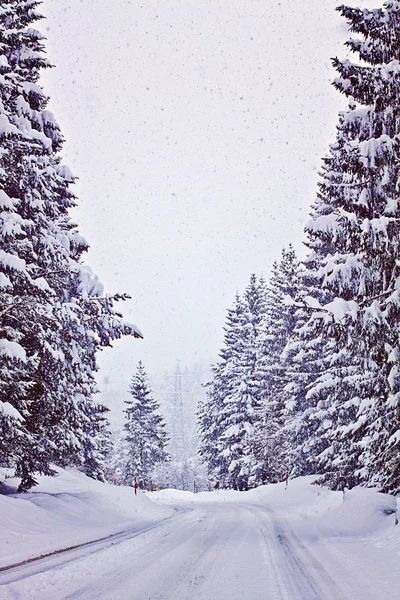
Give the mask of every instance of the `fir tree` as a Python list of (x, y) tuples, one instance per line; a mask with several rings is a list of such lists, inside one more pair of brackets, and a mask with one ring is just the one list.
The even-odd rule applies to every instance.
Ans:
[(2, 148), (0, 156), (0, 397), (0, 424), (2, 435), (2, 463), (15, 469), (15, 475), (21, 478), (20, 491), (26, 490), (35, 484), (34, 473), (54, 474), (52, 464), (75, 464), (85, 469), (86, 456), (92, 462), (95, 453), (89, 451), (89, 444), (96, 444), (92, 424), (102, 410), (93, 402), (95, 355), (99, 347), (124, 334), (138, 335), (134, 328), (126, 326), (112, 307), (113, 299), (105, 297), (96, 277), (79, 262), (88, 245), (71, 222), (67, 211), (76, 203), (69, 185), (75, 181), (68, 169), (61, 165), (59, 153), (64, 142), (58, 126), (47, 107), (48, 100), (38, 83), (41, 69), (50, 67), (44, 55), (43, 39), (38, 30), (28, 27), (41, 17), (36, 10), (39, 3), (33, 0), (0, 0), (0, 137)]
[(321, 468), (317, 458), (328, 446), (321, 432), (321, 428), (326, 422), (323, 417), (327, 402), (325, 394), (325, 379), (330, 380), (329, 370), (330, 362), (329, 346), (336, 343), (327, 334), (324, 321), (320, 318), (322, 313), (313, 309), (315, 305), (320, 306), (333, 298), (330, 291), (319, 286), (314, 274), (317, 264), (316, 253), (311, 252), (304, 261), (299, 272), (299, 285), (297, 301), (293, 304), (294, 316), (296, 322), (282, 355), (288, 381), (283, 391), (287, 417), (286, 429), (288, 437), (290, 450), (289, 469), (291, 477), (301, 476), (319, 473)]
[(395, 491), (400, 488), (399, 451), (400, 430), (399, 325), (400, 269), (399, 265), (400, 237), (399, 176), (400, 172), (398, 63), (400, 50), (400, 2), (387, 2), (382, 9), (370, 11), (341, 6), (338, 10), (347, 18), (351, 30), (362, 37), (348, 41), (348, 45), (364, 63), (333, 60), (340, 77), (334, 81), (335, 87), (349, 98), (349, 109), (340, 114), (336, 143), (330, 148), (330, 154), (324, 161), (320, 189), (312, 220), (307, 228), (310, 252), (308, 266), (312, 288), (326, 292), (327, 302), (313, 302), (313, 315), (307, 324), (309, 350), (317, 337), (311, 333), (320, 331), (327, 339), (324, 348), (323, 368), (308, 391), (311, 411), (319, 423), (316, 434), (325, 440), (325, 450), (319, 455), (319, 467), (324, 473), (323, 480), (339, 490), (360, 483), (377, 485), (384, 491)]
[(286, 387), (290, 379), (290, 362), (284, 360), (284, 350), (292, 336), (297, 322), (297, 310), (294, 303), (299, 298), (299, 262), (293, 249), (291, 245), (287, 250), (283, 248), (281, 262), (273, 264), (272, 274), (267, 287), (265, 316), (262, 334), (259, 339), (260, 349), (259, 348), (258, 369), (262, 383), (260, 416), (254, 441), (254, 452), (256, 460), (253, 469), (254, 482), (260, 484), (281, 481), (291, 469), (292, 458), (289, 447), (289, 436), (287, 431), (288, 411), (286, 405)]
[(126, 420), (124, 427), (127, 446), (127, 460), (124, 471), (124, 482), (130, 486), (135, 476), (141, 488), (151, 489), (152, 483), (152, 473), (157, 464), (168, 461), (168, 455), (165, 449), (167, 442), (167, 436), (163, 419), (158, 412), (159, 406), (152, 396), (147, 377), (143, 364), (139, 362), (129, 390), (133, 399), (126, 401), (127, 406), (125, 410)]
[(207, 462), (210, 473), (225, 486), (240, 490), (248, 489), (251, 484), (251, 471), (254, 458), (252, 453), (254, 429), (258, 416), (257, 410), (260, 405), (260, 381), (258, 375), (258, 338), (261, 331), (265, 308), (264, 283), (257, 280), (256, 276), (252, 275), (249, 284), (244, 293), (243, 298), (237, 296), (234, 308), (229, 312), (225, 338), (225, 347), (220, 354), (222, 360), (213, 369), (214, 377), (208, 386), (208, 401), (202, 408), (200, 415), (200, 429), (202, 441), (200, 451)]
[(225, 454), (225, 444), (222, 438), (223, 428), (222, 423), (224, 418), (225, 400), (229, 393), (233, 390), (235, 374), (232, 366), (238, 362), (240, 355), (240, 345), (239, 332), (244, 310), (243, 303), (238, 293), (233, 306), (228, 310), (224, 335), (225, 346), (220, 352), (220, 362), (212, 367), (213, 379), (206, 384), (206, 399), (199, 405), (198, 416), (200, 441), (199, 453), (207, 465), (209, 475), (218, 480), (224, 485), (228, 485), (229, 475), (228, 471), (229, 463), (228, 458)]

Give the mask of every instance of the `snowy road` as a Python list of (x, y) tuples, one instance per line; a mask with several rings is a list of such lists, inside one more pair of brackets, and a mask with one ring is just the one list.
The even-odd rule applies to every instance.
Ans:
[[(333, 575), (305, 546), (293, 533), (288, 523), (271, 511), (260, 505), (223, 502), (203, 503), (180, 503), (178, 513), (172, 518), (127, 534), (120, 539), (106, 540), (93, 547), (87, 547), (52, 557), (0, 574), (0, 599), (5, 600), (89, 600), (93, 599), (118, 600), (347, 600), (358, 598), (373, 600), (377, 597), (365, 590), (354, 597), (348, 588), (341, 589), (345, 565), (336, 564)], [(354, 582), (355, 588), (360, 592), (359, 584)]]

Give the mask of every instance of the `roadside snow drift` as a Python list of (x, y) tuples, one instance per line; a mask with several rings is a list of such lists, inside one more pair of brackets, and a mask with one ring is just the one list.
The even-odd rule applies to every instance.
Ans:
[(31, 492), (24, 494), (10, 494), (14, 489), (12, 479), (2, 484), (0, 479), (0, 567), (8, 565), (57, 550), (87, 542), (119, 532), (134, 525), (154, 522), (173, 515), (173, 509), (155, 504), (143, 492), (135, 496), (132, 488), (107, 484), (92, 480), (81, 473), (70, 470), (58, 469), (58, 477), (39, 477), (39, 484)]

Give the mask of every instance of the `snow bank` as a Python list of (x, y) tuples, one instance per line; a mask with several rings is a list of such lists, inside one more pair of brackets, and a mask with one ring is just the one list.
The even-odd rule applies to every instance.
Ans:
[(288, 487), (283, 483), (266, 485), (244, 492), (221, 489), (217, 491), (195, 493), (171, 489), (165, 489), (148, 495), (155, 501), (161, 503), (170, 503), (183, 501), (204, 503), (211, 502), (233, 502), (259, 504), (263, 504), (274, 510), (285, 511), (289, 514), (305, 514), (309, 512), (314, 514), (340, 504), (342, 500), (342, 493), (334, 492), (311, 484), (318, 478), (311, 476), (291, 480)]
[(362, 539), (373, 541), (376, 546), (388, 546), (400, 556), (400, 524), (395, 527), (395, 497), (379, 493), (372, 489), (356, 488), (345, 493), (332, 491), (324, 487), (313, 485), (317, 477), (310, 476), (290, 480), (288, 487), (283, 483), (262, 486), (247, 492), (239, 492), (232, 490), (224, 490), (196, 493), (173, 490), (164, 490), (149, 495), (153, 500), (161, 504), (178, 504), (182, 502), (204, 503), (213, 502), (235, 502), (261, 505), (287, 522), (290, 527), (302, 540), (314, 543), (335, 543), (339, 541), (350, 542)]
[(341, 500), (341, 504), (324, 514), (323, 519), (319, 519), (319, 530), (324, 537), (331, 536), (338, 536), (342, 537), (355, 536), (367, 536), (381, 532), (394, 525), (395, 502), (395, 498), (391, 496), (378, 493), (373, 490), (360, 488), (356, 488), (350, 491), (346, 491), (344, 495), (340, 492)]
[(132, 488), (107, 484), (92, 480), (81, 473), (70, 470), (58, 469), (58, 477), (38, 477), (39, 485), (27, 494), (13, 494), (13, 480), (8, 480), (3, 484), (4, 476), (0, 475), (0, 567), (70, 546), (90, 541), (116, 533), (130, 527), (163, 519), (173, 515), (173, 509), (155, 504), (145, 494), (139, 493), (135, 498)]

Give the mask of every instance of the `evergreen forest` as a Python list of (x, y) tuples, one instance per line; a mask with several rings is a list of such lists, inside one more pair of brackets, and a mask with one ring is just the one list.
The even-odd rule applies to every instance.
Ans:
[[(372, 10), (340, 6), (338, 10), (350, 32), (347, 46), (353, 59), (333, 59), (337, 75), (332, 85), (346, 98), (347, 108), (339, 114), (336, 135), (321, 163), (318, 189), (305, 230), (306, 257), (300, 259), (296, 250), (299, 240), (290, 240), (277, 258), (268, 277), (251, 274), (247, 287), (235, 296), (226, 316), (223, 344), (198, 409), (199, 461), (205, 465), (209, 481), (222, 487), (243, 490), (304, 475), (318, 475), (317, 482), (339, 491), (361, 485), (392, 494), (400, 493), (400, 1), (389, 0), (380, 8)], [(20, 493), (34, 487), (37, 475), (55, 475), (55, 467), (75, 467), (94, 479), (130, 485), (135, 476), (144, 489), (151, 489), (161, 467), (172, 469), (170, 447), (176, 442), (168, 431), (141, 361), (132, 377), (121, 436), (112, 437), (105, 406), (97, 400), (98, 353), (123, 336), (142, 338), (141, 330), (125, 321), (118, 307), (130, 296), (123, 292), (107, 294), (95, 274), (84, 261), (89, 245), (69, 213), (77, 202), (73, 189), (75, 178), (61, 158), (64, 139), (40, 82), (40, 72), (51, 67), (45, 52), (44, 39), (35, 26), (42, 19), (37, 0), (0, 0), (0, 465), (20, 479)]]

